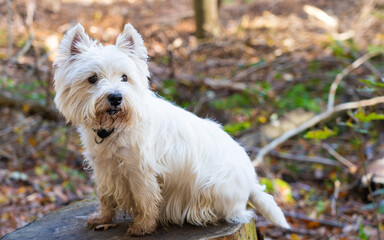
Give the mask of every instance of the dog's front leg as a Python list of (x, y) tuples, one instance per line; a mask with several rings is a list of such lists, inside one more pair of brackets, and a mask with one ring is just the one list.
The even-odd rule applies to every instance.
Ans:
[(96, 212), (90, 215), (87, 220), (87, 223), (92, 226), (96, 226), (98, 225), (111, 223), (113, 218), (116, 215), (114, 202), (112, 198), (108, 196), (104, 196), (102, 191), (98, 192), (98, 197), (100, 205), (100, 212)]
[(154, 232), (156, 229), (159, 216), (159, 205), (161, 201), (161, 191), (155, 175), (153, 174), (144, 173), (136, 172), (134, 176), (130, 177), (130, 184), (134, 200), (135, 206), (134, 212), (135, 216), (134, 224), (128, 228), (127, 233), (134, 236), (142, 236)]

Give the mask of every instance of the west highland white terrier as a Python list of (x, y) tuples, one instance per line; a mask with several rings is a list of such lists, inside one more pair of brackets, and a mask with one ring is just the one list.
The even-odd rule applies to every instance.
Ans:
[(97, 189), (97, 194), (100, 204), (100, 211), (88, 217), (88, 224), (95, 226), (111, 222), (118, 211), (125, 211), (135, 216), (133, 225), (128, 228), (127, 234), (138, 236), (153, 233), (159, 224), (173, 223), (181, 225), (185, 222), (195, 225), (204, 225), (217, 222), (222, 219), (232, 223), (248, 223), (254, 215), (253, 211), (246, 208), (248, 199), (260, 213), (273, 223), (285, 228), (289, 228), (283, 213), (274, 200), (272, 196), (264, 192), (264, 187), (259, 184), (255, 171), (245, 150), (224, 131), (220, 125), (208, 119), (202, 119), (163, 99), (150, 90), (148, 79), (147, 51), (140, 34), (129, 24), (125, 25), (124, 31), (117, 37), (116, 44), (105, 46), (89, 38), (81, 25), (77, 24), (66, 33), (61, 42), (58, 57), (54, 64), (55, 69), (54, 84), (56, 93), (55, 104), (67, 121), (77, 126), (85, 149), (84, 154), (85, 160), (92, 170)]

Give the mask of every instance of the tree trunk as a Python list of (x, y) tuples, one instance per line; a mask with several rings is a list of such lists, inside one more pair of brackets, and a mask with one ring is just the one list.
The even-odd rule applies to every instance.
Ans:
[(196, 29), (196, 38), (204, 38), (210, 35), (216, 36), (220, 34), (219, 21), (219, 10), (220, 0), (194, 0), (195, 19)]

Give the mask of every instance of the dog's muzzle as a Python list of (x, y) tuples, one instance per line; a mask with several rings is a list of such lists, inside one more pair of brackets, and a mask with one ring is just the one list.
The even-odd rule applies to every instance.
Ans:
[(122, 94), (116, 92), (111, 94), (110, 93), (107, 98), (110, 104), (114, 107), (115, 107), (119, 106), (122, 102)]
[(122, 94), (121, 94), (117, 92), (110, 94), (107, 96), (108, 102), (109, 102), (111, 106), (107, 111), (108, 114), (110, 115), (114, 115), (119, 111), (121, 110), (122, 96)]

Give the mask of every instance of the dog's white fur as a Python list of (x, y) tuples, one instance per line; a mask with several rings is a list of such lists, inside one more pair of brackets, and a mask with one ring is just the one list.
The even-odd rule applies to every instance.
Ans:
[[(130, 235), (144, 235), (154, 231), (158, 223), (166, 224), (169, 222), (181, 225), (185, 222), (197, 225), (205, 225), (223, 219), (229, 222), (244, 223), (249, 221), (254, 215), (252, 211), (245, 208), (248, 200), (270, 221), (285, 228), (289, 227), (281, 210), (277, 205), (272, 196), (264, 192), (264, 187), (258, 183), (256, 173), (244, 149), (225, 132), (219, 124), (207, 119), (202, 119), (160, 98), (149, 89), (148, 77), (147, 52), (141, 37), (131, 25), (127, 24), (114, 45), (104, 46), (88, 37), (80, 23), (67, 32), (60, 45), (58, 58), (54, 64), (55, 70), (54, 80), (56, 93), (55, 104), (68, 121), (77, 126), (85, 149), (84, 154), (86, 161), (93, 170), (93, 176), (96, 182), (101, 211), (89, 217), (88, 223), (93, 225), (107, 223), (113, 219), (117, 210), (126, 211), (135, 215), (134, 224), (127, 230)], [(120, 111), (113, 115), (106, 113), (111, 106), (106, 97), (113, 92), (120, 92), (123, 97)], [(95, 132), (98, 128), (109, 130), (115, 128), (112, 134), (101, 141)], [(87, 79), (96, 73), (98, 81), (92, 85)], [(122, 82), (122, 74), (128, 75), (128, 82)]]

